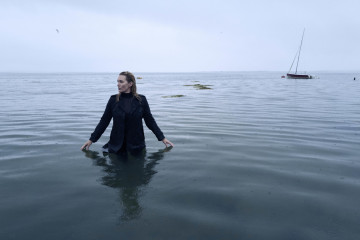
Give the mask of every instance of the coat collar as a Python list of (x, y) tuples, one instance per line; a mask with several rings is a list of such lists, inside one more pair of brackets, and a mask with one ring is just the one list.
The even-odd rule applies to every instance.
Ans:
[[(136, 97), (132, 96), (131, 101), (131, 107), (129, 113), (130, 115), (134, 113), (133, 112), (137, 109), (140, 104), (139, 100)], [(119, 100), (118, 104), (117, 102), (118, 108), (120, 108), (124, 113), (125, 111), (125, 110), (122, 105), (123, 104), (119, 104), (120, 102), (124, 100), (124, 98), (120, 97)]]

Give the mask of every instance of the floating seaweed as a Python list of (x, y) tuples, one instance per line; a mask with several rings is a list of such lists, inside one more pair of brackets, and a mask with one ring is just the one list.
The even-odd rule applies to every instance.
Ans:
[(186, 86), (192, 86), (197, 89), (200, 90), (209, 89), (213, 89), (208, 86), (212, 86), (213, 85), (208, 85), (198, 84), (194, 84), (192, 85), (183, 85)]
[(183, 97), (186, 95), (172, 95), (170, 96), (163, 96), (163, 98), (174, 98), (179, 97)]

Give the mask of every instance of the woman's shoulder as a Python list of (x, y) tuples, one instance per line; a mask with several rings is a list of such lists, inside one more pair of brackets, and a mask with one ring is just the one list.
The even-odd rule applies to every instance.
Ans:
[(146, 99), (145, 95), (140, 94), (136, 94), (138, 95), (138, 99), (141, 103), (142, 102), (145, 100), (146, 102)]
[(108, 101), (109, 103), (113, 103), (116, 102), (116, 98), (117, 94), (112, 95), (110, 96)]
[(119, 94), (113, 94), (115, 95), (111, 95), (109, 99), (110, 100), (111, 100), (115, 101), (118, 95)]
[(139, 100), (142, 105), (144, 104), (148, 104), (147, 101), (146, 97), (144, 96), (146, 95), (139, 94), (138, 95), (140, 99)]

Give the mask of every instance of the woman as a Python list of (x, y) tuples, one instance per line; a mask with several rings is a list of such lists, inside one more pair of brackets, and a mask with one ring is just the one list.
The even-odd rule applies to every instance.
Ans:
[(138, 152), (145, 148), (145, 141), (142, 118), (144, 118), (146, 125), (156, 136), (158, 140), (163, 142), (166, 147), (175, 145), (165, 138), (152, 115), (147, 101), (145, 96), (137, 94), (136, 81), (134, 75), (129, 72), (120, 72), (117, 82), (119, 93), (110, 97), (103, 115), (100, 121), (89, 139), (81, 148), (82, 151), (84, 149), (89, 150), (90, 145), (98, 140), (107, 128), (112, 118), (113, 118), (113, 125), (109, 142), (103, 146), (104, 150), (113, 153), (119, 153), (128, 151), (132, 153)]

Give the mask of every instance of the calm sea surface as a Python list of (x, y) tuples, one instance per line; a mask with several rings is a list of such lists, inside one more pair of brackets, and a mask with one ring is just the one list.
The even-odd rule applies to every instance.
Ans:
[[(167, 138), (176, 145), (169, 150), (145, 127), (147, 149), (142, 155), (125, 157), (103, 154), (100, 147), (109, 140), (111, 124), (98, 142), (91, 146), (91, 151), (80, 151), (81, 145), (87, 140), (99, 121), (109, 97), (117, 92), (116, 81), (117, 73), (93, 74), (0, 74), (0, 239), (73, 240), (152, 239), (189, 239), (302, 240), (360, 239), (360, 73), (317, 73), (319, 79), (305, 80), (280, 79), (280, 72), (214, 72), (210, 73), (138, 73), (138, 92), (146, 96), (155, 119)], [(197, 89), (194, 84), (208, 85), (206, 89)]]

